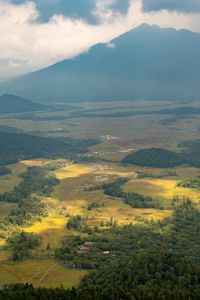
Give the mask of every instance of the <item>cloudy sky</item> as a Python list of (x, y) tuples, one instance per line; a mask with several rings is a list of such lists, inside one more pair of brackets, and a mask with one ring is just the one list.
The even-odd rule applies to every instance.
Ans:
[(22, 74), (42, 68), (61, 60), (75, 56), (84, 51), (86, 51), (93, 45), (99, 42), (108, 42), (113, 38), (143, 23), (156, 24), (162, 27), (173, 27), (177, 29), (185, 28), (193, 31), (200, 32), (200, 0), (28, 0), (0, 0), (0, 80), (4, 80), (14, 76)]

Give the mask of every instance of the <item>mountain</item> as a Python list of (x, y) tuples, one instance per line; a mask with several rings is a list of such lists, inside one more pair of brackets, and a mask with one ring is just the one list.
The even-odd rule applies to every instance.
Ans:
[(72, 59), (65, 60), (49, 67), (19, 78), (0, 87), (4, 91), (10, 92), (33, 99), (36, 97), (48, 101), (77, 101), (120, 100), (149, 99), (168, 100), (170, 99), (200, 100), (200, 62), (199, 58), (200, 46), (200, 34), (191, 32), (187, 30), (162, 29), (157, 26), (151, 26), (144, 24), (139, 27), (124, 34), (115, 39), (109, 44), (98, 44), (90, 49), (90, 51)]
[(8, 94), (4, 94), (6, 95), (0, 96), (0, 114), (14, 113), (18, 113), (35, 111), (39, 111), (43, 110), (47, 108), (46, 106), (39, 103), (34, 102), (30, 100), (25, 99), (14, 95)]

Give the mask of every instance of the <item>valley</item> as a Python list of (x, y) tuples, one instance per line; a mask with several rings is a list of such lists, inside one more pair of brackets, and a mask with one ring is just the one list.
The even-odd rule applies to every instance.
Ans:
[[(35, 286), (58, 287), (62, 285), (67, 288), (79, 285), (81, 279), (107, 261), (112, 262), (113, 257), (127, 256), (127, 249), (120, 248), (129, 231), (133, 227), (135, 235), (129, 235), (128, 250), (133, 239), (147, 250), (144, 233), (148, 234), (149, 246), (153, 243), (158, 247), (159, 239), (156, 235), (162, 231), (164, 236), (174, 219), (175, 209), (189, 200), (198, 212), (200, 208), (200, 189), (180, 186), (179, 183), (186, 180), (199, 180), (199, 168), (183, 163), (182, 165), (168, 168), (151, 167), (125, 163), (121, 160), (128, 155), (142, 149), (161, 148), (181, 153), (182, 149), (179, 144), (186, 141), (194, 142), (199, 139), (200, 118), (192, 112), (179, 116), (175, 109), (188, 107), (188, 102), (148, 101), (124, 102), (122, 107), (121, 102), (97, 103), (78, 103), (74, 106), (65, 110), (59, 105), (50, 111), (49, 109), (31, 113), (0, 114), (0, 128), (8, 128), (17, 137), (12, 142), (18, 139), (16, 128), (20, 133), (21, 145), (15, 162), (11, 164), (3, 163), (11, 170), (10, 174), (0, 175), (0, 218), (1, 222), (0, 235), (0, 285), (15, 283), (31, 283)], [(23, 245), (22, 239), (29, 239), (29, 234), (32, 239), (35, 235), (40, 238), (38, 244), (22, 254), (22, 258), (13, 259), (13, 253)], [(122, 194), (116, 197), (115, 185), (111, 194), (104, 192), (107, 184), (113, 185), (118, 178), (124, 178), (128, 181), (120, 186)], [(127, 201), (127, 193), (133, 197), (146, 198), (139, 207)], [(33, 145), (39, 138), (40, 148), (25, 148), (27, 136), (29, 144), (33, 139)], [(199, 261), (196, 252), (192, 254), (186, 249), (186, 258)], [(79, 250), (87, 243), (92, 243), (89, 248), (85, 247), (85, 253), (79, 254)], [(35, 178), (35, 173), (45, 183), (43, 187)], [(199, 103), (190, 103), (190, 107), (200, 108)], [(135, 253), (140, 252), (140, 248), (134, 241)], [(175, 121), (166, 123), (162, 121), (174, 117)], [(33, 183), (32, 187), (27, 186), (29, 176)], [(187, 229), (184, 234), (183, 239), (189, 239)], [(169, 241), (161, 246), (166, 250)], [(175, 252), (179, 253), (180, 249), (177, 245)], [(145, 207), (146, 200), (151, 203)], [(162, 112), (170, 107), (171, 111)], [(41, 193), (36, 196), (38, 189)], [(24, 237), (19, 235), (24, 232)]]

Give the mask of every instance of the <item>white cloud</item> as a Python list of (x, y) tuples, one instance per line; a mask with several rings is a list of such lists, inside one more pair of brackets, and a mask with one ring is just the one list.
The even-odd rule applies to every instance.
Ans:
[(58, 15), (53, 16), (48, 23), (37, 23), (37, 19), (39, 14), (34, 3), (30, 1), (20, 5), (15, 5), (5, 0), (0, 0), (0, 66), (1, 70), (0, 75), (3, 78), (32, 71), (49, 65), (63, 59), (71, 57), (85, 51), (92, 45), (99, 42), (108, 42), (113, 38), (120, 34), (145, 22), (151, 24), (157, 24), (163, 27), (187, 28), (196, 31), (200, 31), (200, 19), (198, 14), (187, 14), (163, 11), (151, 13), (147, 13), (141, 12), (141, 0), (134, 0), (126, 16), (114, 14), (108, 9), (106, 9), (107, 4), (113, 0), (102, 0), (97, 2), (97, 8), (96, 13), (105, 21), (101, 24), (97, 25), (88, 24), (83, 20), (75, 20)]

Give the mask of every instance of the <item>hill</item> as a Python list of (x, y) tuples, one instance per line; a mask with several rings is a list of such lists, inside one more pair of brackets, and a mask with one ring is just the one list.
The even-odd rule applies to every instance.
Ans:
[(199, 58), (200, 44), (200, 34), (191, 32), (187, 30), (162, 29), (157, 26), (151, 26), (144, 24), (139, 27), (124, 34), (115, 39), (109, 44), (99, 44), (91, 48), (89, 52), (83, 54), (72, 59), (65, 60), (49, 67), (16, 79), (1, 86), (1, 91), (14, 93), (31, 99), (38, 98), (50, 101), (80, 101), (117, 100), (152, 99), (177, 100), (186, 99), (199, 100), (200, 86), (199, 88), (200, 70), (200, 62)]
[(195, 140), (181, 142), (178, 146), (184, 149), (180, 152), (175, 152), (160, 148), (151, 148), (141, 149), (133, 153), (129, 154), (122, 159), (122, 163), (129, 164), (134, 164), (140, 166), (152, 167), (159, 168), (170, 168), (183, 165), (184, 164), (195, 167), (200, 168), (200, 140), (199, 139)]
[(9, 94), (5, 94), (5, 95), (0, 96), (0, 114), (15, 113), (27, 112), (32, 111), (39, 111), (43, 110), (47, 108), (46, 106), (39, 103), (34, 102), (30, 100), (25, 99), (14, 95)]
[(20, 160), (36, 158), (40, 157), (43, 158), (70, 158), (74, 157), (78, 153), (82, 153), (86, 152), (89, 146), (93, 146), (99, 142), (96, 140), (82, 140), (70, 138), (66, 138), (64, 139), (58, 138), (42, 137), (18, 133), (0, 132), (0, 141), (1, 139), (0, 148), (0, 166), (9, 164), (14, 163)]

